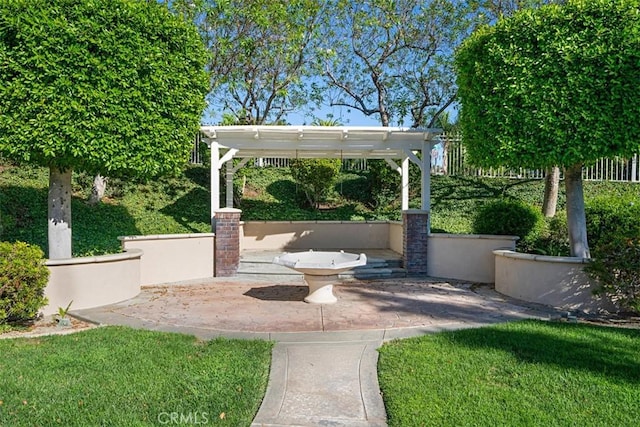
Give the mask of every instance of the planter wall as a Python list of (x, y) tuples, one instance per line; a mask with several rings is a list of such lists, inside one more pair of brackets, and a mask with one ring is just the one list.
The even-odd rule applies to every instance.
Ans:
[(593, 312), (601, 309), (612, 310), (615, 309), (608, 300), (595, 297), (592, 292), (594, 285), (583, 269), (588, 260), (583, 258), (546, 256), (526, 254), (503, 250), (495, 250), (495, 268), (496, 274), (495, 287), (497, 291), (505, 295), (526, 301), (543, 304), (568, 310), (578, 310), (586, 312)]
[(465, 235), (438, 233), (434, 233), (429, 236), (427, 263), (429, 276), (483, 283), (493, 283), (495, 279), (495, 267), (493, 251), (497, 249), (504, 249), (513, 250), (518, 238), (514, 236), (472, 235)]
[(389, 225), (387, 221), (244, 221), (242, 225), (240, 250), (272, 250), (321, 249), (372, 249), (389, 248)]
[(197, 234), (180, 234), (119, 237), (122, 243), (123, 250), (139, 249), (144, 252), (141, 262), (140, 271), (141, 285), (150, 285), (184, 281), (188, 280), (214, 277), (214, 253), (215, 233), (199, 233)]
[(48, 305), (43, 308), (43, 315), (51, 315), (57, 313), (59, 307), (65, 307), (72, 301), (71, 310), (78, 310), (115, 303), (135, 297), (140, 291), (140, 266), (142, 250), (132, 249), (124, 253), (91, 257), (85, 257), (56, 260), (47, 260), (46, 264), (50, 271), (49, 283), (45, 289), (45, 295), (49, 300)]

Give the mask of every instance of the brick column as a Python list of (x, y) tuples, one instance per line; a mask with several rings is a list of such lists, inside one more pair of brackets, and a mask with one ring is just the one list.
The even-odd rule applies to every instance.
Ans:
[(407, 210), (402, 212), (403, 222), (403, 265), (406, 270), (408, 275), (427, 275), (427, 258), (428, 246), (429, 224), (429, 211), (421, 210)]
[(241, 210), (232, 208), (224, 208), (215, 211), (215, 249), (214, 253), (215, 259), (215, 277), (227, 277), (234, 276), (239, 268), (240, 252), (240, 230), (239, 225)]

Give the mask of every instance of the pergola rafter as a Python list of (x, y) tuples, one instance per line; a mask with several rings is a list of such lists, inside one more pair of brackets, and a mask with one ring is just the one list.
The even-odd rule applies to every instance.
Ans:
[[(439, 141), (436, 137), (443, 132), (439, 129), (411, 129), (394, 127), (312, 126), (202, 126), (201, 131), (204, 136), (204, 141), (211, 148), (211, 216), (213, 225), (215, 213), (220, 207), (220, 195), (219, 180), (221, 166), (226, 163), (227, 207), (233, 207), (232, 188), (233, 174), (250, 158), (272, 157), (285, 158), (299, 158), (384, 159), (402, 175), (402, 210), (408, 209), (409, 179), (408, 181), (409, 161), (416, 163), (421, 168), (422, 184), (421, 198), (422, 210), (430, 210), (429, 198), (431, 150)], [(234, 168), (230, 161), (234, 158), (246, 159)], [(417, 156), (416, 152), (422, 152), (421, 157)], [(396, 161), (400, 160), (400, 167)]]

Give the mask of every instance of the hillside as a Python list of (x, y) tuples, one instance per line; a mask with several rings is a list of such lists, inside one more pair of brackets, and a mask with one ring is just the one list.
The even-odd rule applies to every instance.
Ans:
[[(143, 183), (136, 183), (115, 179), (109, 181), (107, 195), (103, 203), (93, 206), (86, 203), (90, 191), (91, 177), (84, 174), (74, 174), (73, 221), (74, 256), (115, 252), (121, 249), (117, 237), (123, 235), (209, 232), (209, 170), (202, 166), (190, 166), (180, 177), (159, 179)], [(243, 209), (242, 220), (399, 220), (401, 215), (398, 203), (373, 209), (364, 203), (368, 189), (366, 172), (343, 173), (336, 187), (334, 196), (326, 208), (316, 211), (298, 207), (303, 198), (296, 193), (296, 187), (287, 169), (269, 168), (244, 168), (236, 179), (238, 186), (244, 185), (244, 195), (238, 208)], [(538, 206), (542, 204), (543, 182), (534, 180), (484, 179), (468, 177), (433, 176), (431, 193), (432, 203), (432, 231), (462, 233), (470, 232), (472, 219), (477, 206), (505, 195)], [(8, 241), (21, 240), (46, 248), (48, 171), (39, 167), (5, 165), (0, 168), (0, 239)], [(640, 184), (600, 182), (585, 182), (586, 198), (632, 194), (640, 199)], [(411, 208), (420, 207), (418, 196), (411, 201)], [(564, 195), (560, 194), (559, 209), (564, 205)]]

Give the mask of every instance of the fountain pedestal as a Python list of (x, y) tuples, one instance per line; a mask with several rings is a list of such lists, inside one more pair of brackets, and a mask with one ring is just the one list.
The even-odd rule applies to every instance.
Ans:
[(338, 275), (334, 274), (325, 276), (321, 276), (305, 274), (303, 279), (309, 288), (309, 294), (304, 299), (305, 302), (317, 304), (331, 304), (337, 302), (337, 299), (333, 293), (333, 286), (338, 280)]
[(334, 303), (338, 300), (333, 293), (333, 286), (339, 279), (338, 275), (343, 272), (358, 266), (365, 265), (367, 261), (366, 254), (356, 254), (346, 253), (342, 251), (338, 252), (308, 251), (309, 252), (288, 253), (275, 257), (273, 263), (286, 266), (304, 274), (304, 280), (309, 288), (309, 294), (304, 299), (305, 302), (317, 304), (329, 304)]

